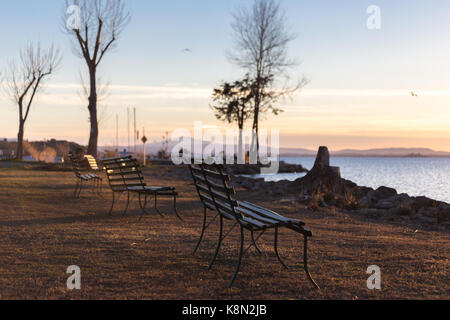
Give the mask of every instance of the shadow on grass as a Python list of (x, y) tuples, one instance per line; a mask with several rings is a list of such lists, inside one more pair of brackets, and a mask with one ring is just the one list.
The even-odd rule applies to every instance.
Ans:
[[(152, 208), (147, 209), (148, 213), (143, 213), (141, 223), (139, 220), (141, 213), (140, 208), (130, 208), (125, 216), (122, 216), (125, 206), (121, 206), (117, 205), (115, 210), (110, 216), (108, 213), (109, 207), (103, 211), (95, 214), (75, 215), (37, 219), (22, 220), (0, 221), (0, 227), (9, 227), (28, 226), (68, 224), (83, 222), (115, 221), (126, 223), (144, 224), (146, 219), (164, 219), (171, 218), (176, 219), (175, 214), (170, 211), (170, 205), (165, 206), (161, 206), (164, 211), (162, 211), (164, 216), (162, 217)], [(130, 222), (130, 218), (134, 220)]]

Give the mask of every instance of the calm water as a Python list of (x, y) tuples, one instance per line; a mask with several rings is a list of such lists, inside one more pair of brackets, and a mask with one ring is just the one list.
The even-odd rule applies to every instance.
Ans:
[[(434, 199), (450, 203), (450, 158), (369, 158), (337, 157), (331, 159), (331, 165), (340, 167), (343, 178), (350, 180), (360, 185), (375, 188), (382, 186), (386, 186), (394, 188), (400, 193), (406, 193), (412, 196), (419, 196), (423, 195)], [(315, 161), (315, 157), (284, 157), (283, 160), (289, 163), (302, 164), (306, 169), (311, 169)], [(304, 174), (279, 174), (263, 177), (269, 181), (275, 181), (284, 179), (292, 181), (300, 177), (304, 176)]]

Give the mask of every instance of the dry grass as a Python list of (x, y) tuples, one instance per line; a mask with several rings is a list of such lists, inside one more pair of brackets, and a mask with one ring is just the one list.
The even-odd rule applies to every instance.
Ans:
[[(79, 200), (72, 198), (73, 176), (70, 172), (47, 172), (11, 169), (0, 169), (0, 298), (5, 299), (406, 299), (449, 299), (448, 263), (450, 254), (449, 234), (442, 231), (415, 231), (414, 227), (387, 224), (333, 211), (312, 212), (288, 199), (272, 199), (256, 194), (243, 194), (247, 198), (284, 214), (304, 220), (314, 233), (310, 243), (310, 268), (313, 276), (323, 289), (318, 291), (311, 286), (301, 268), (301, 240), (297, 234), (283, 230), (280, 235), (281, 242), (280, 253), (291, 268), (286, 271), (278, 263), (272, 252), (272, 233), (262, 238), (263, 257), (252, 251), (245, 257), (243, 267), (232, 290), (224, 289), (232, 273), (237, 251), (237, 230), (225, 242), (213, 271), (206, 271), (207, 264), (213, 252), (217, 233), (217, 224), (209, 229), (205, 240), (196, 256), (190, 255), (200, 231), (202, 209), (191, 182), (165, 176), (166, 168), (153, 168), (146, 173), (152, 184), (173, 184), (180, 193), (179, 209), (185, 220), (183, 224), (173, 216), (168, 202), (162, 201), (162, 210), (168, 213), (162, 218), (154, 214), (137, 223), (138, 209), (134, 201), (127, 218), (119, 219), (123, 201), (116, 207), (115, 216), (107, 217), (111, 196), (107, 189), (103, 200), (86, 191)], [(382, 291), (369, 291), (366, 286), (366, 268), (374, 263), (382, 268)], [(73, 292), (66, 289), (66, 270), (69, 265), (79, 265), (82, 271), (82, 290)]]

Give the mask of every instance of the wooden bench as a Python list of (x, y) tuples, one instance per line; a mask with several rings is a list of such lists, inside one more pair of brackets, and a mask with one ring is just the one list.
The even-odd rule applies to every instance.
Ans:
[[(315, 287), (320, 288), (312, 278), (308, 269), (308, 260), (307, 253), (308, 237), (312, 236), (311, 231), (306, 228), (304, 223), (299, 220), (285, 217), (273, 211), (251, 203), (237, 200), (234, 188), (230, 186), (230, 178), (226, 171), (225, 165), (217, 165), (195, 164), (189, 166), (196, 189), (204, 208), (203, 224), (201, 234), (193, 253), (197, 251), (204, 236), (205, 231), (212, 222), (219, 217), (220, 228), (218, 240), (215, 252), (208, 268), (211, 269), (217, 257), (222, 243), (224, 239), (236, 226), (240, 226), (240, 245), (239, 256), (236, 265), (234, 273), (227, 287), (231, 288), (240, 268), (243, 255), (253, 246), (260, 253), (257, 242), (266, 231), (274, 229), (274, 251), (277, 258), (283, 267), (287, 269), (286, 265), (282, 260), (278, 252), (278, 232), (280, 228), (287, 228), (302, 235), (303, 237), (303, 255), (304, 269), (308, 278)], [(244, 250), (244, 230), (249, 231), (251, 236), (251, 245)], [(234, 224), (224, 236), (224, 220), (230, 221)], [(207, 209), (216, 212), (216, 216), (207, 224)], [(255, 233), (258, 234), (255, 239)]]
[(124, 193), (127, 193), (127, 203), (124, 211), (122, 217), (126, 214), (130, 201), (130, 196), (133, 194), (138, 194), (140, 207), (142, 212), (139, 221), (143, 218), (143, 214), (147, 214), (146, 208), (148, 196), (154, 196), (154, 208), (162, 217), (163, 215), (157, 207), (157, 201), (158, 197), (173, 197), (173, 205), (176, 216), (181, 220), (182, 220), (177, 210), (176, 201), (178, 194), (174, 187), (166, 186), (147, 186), (139, 165), (138, 161), (130, 156), (127, 157), (113, 158), (103, 160), (102, 163), (104, 165), (109, 184), (113, 194), (112, 204), (109, 213), (111, 216), (115, 201), (115, 194), (119, 192), (119, 196)]
[(72, 168), (76, 178), (76, 186), (74, 192), (74, 197), (79, 198), (80, 196), (83, 185), (83, 182), (88, 182), (93, 181), (93, 187), (99, 195), (102, 183), (102, 178), (96, 174), (85, 172), (88, 170), (84, 170), (80, 164), (80, 161), (78, 157), (72, 153), (69, 153), (69, 158), (72, 164)]

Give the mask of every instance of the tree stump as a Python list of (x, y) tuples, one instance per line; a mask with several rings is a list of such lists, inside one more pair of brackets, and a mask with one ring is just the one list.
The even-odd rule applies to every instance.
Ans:
[(312, 192), (318, 190), (325, 192), (330, 191), (336, 193), (343, 193), (344, 185), (341, 177), (340, 168), (330, 166), (330, 155), (327, 147), (320, 147), (313, 167), (308, 174), (299, 181), (302, 189), (305, 191)]

